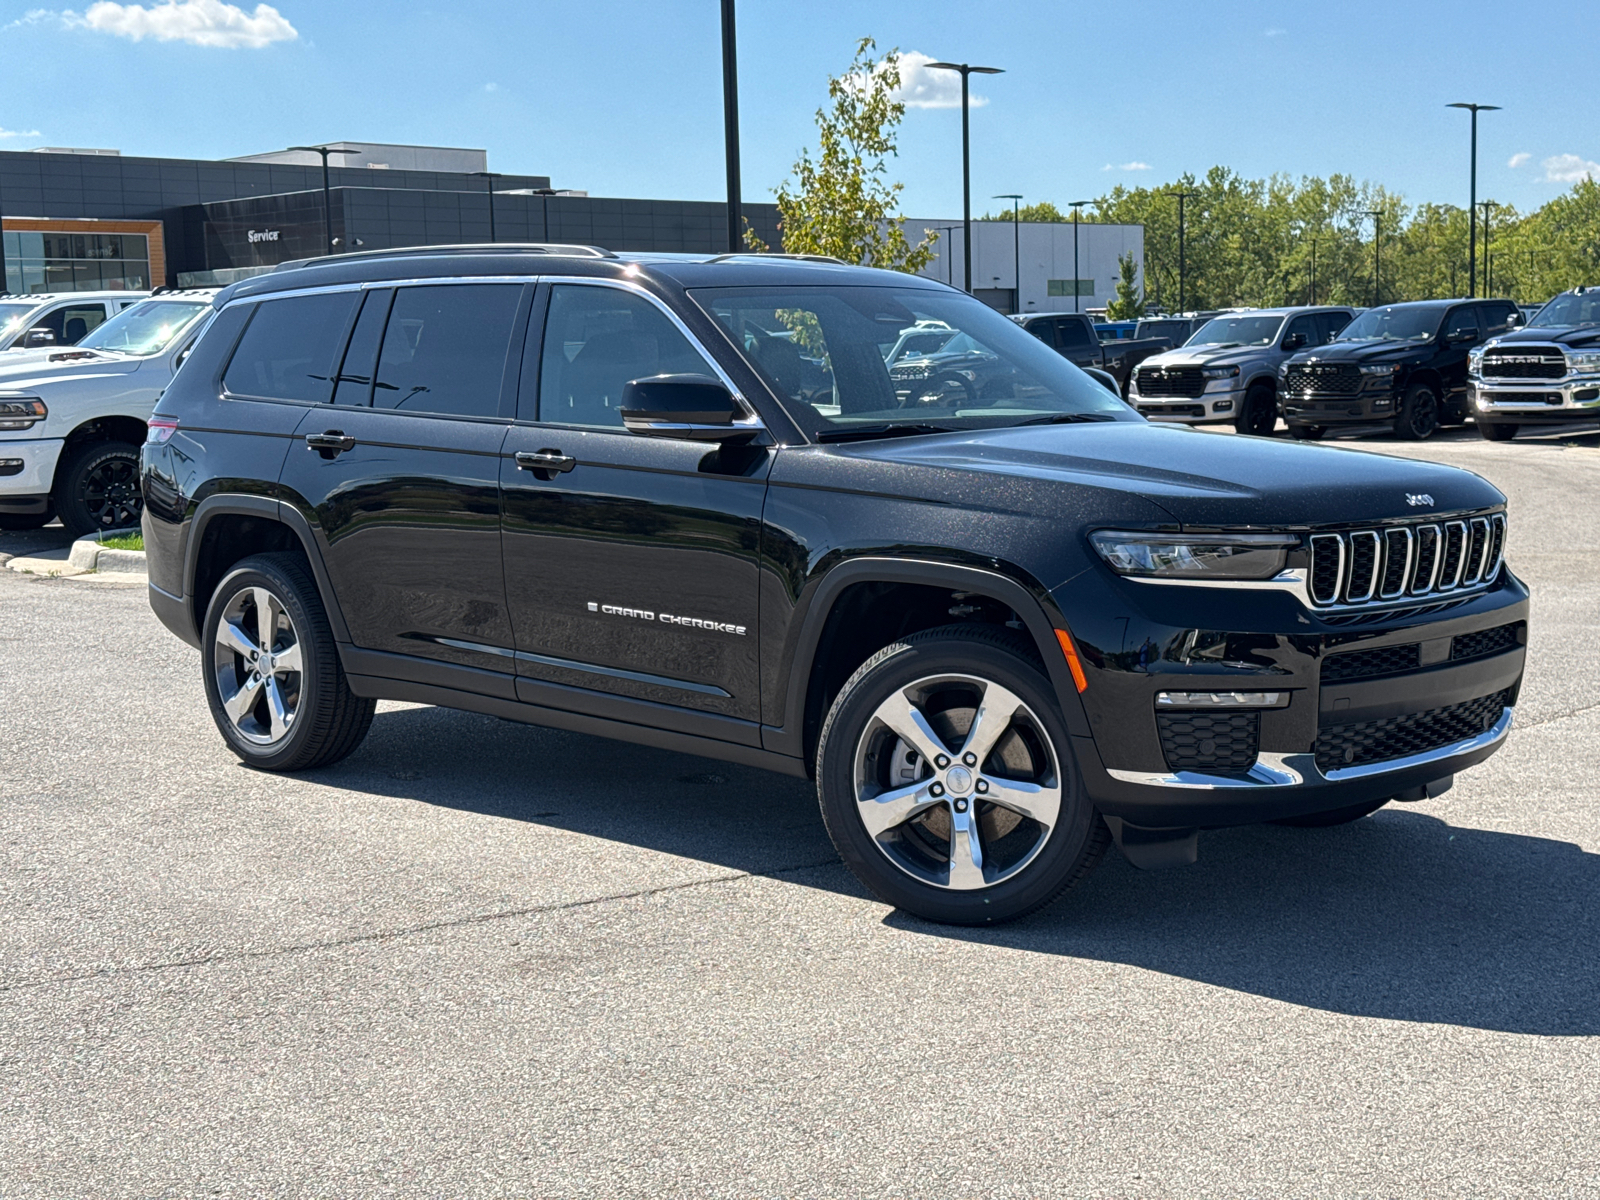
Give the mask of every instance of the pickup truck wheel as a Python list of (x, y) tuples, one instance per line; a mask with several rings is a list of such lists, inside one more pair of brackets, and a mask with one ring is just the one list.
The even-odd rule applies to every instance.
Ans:
[(133, 527), (139, 525), (143, 506), (139, 475), (139, 448), (128, 443), (109, 441), (88, 444), (71, 453), (57, 467), (53, 497), (53, 505), (67, 533), (75, 539), (93, 532)]
[(1405, 392), (1394, 427), (1397, 436), (1405, 440), (1424, 440), (1430, 437), (1438, 430), (1440, 423), (1440, 404), (1436, 393), (1430, 385), (1420, 382), (1411, 385)]
[(1477, 431), (1482, 438), (1492, 441), (1511, 441), (1515, 436), (1519, 427), (1514, 424), (1498, 422), (1489, 423), (1481, 420), (1476, 422)]
[(1327, 433), (1326, 427), (1317, 425), (1303, 425), (1289, 424), (1288, 429), (1291, 438), (1298, 440), (1318, 441), (1322, 439)]
[(921, 632), (883, 649), (866, 662), (842, 688), (824, 724), (818, 748), (818, 790), (823, 819), (836, 848), (858, 879), (884, 902), (931, 921), (977, 926), (1014, 919), (1049, 904), (1084, 877), (1103, 856), (1110, 835), (1084, 791), (1054, 691), (1025, 643), (1005, 629), (967, 625)]
[(1234, 424), (1237, 433), (1256, 436), (1271, 436), (1277, 425), (1276, 396), (1272, 388), (1264, 385), (1256, 385), (1247, 391), (1241, 412), (1237, 415)]
[(295, 554), (273, 553), (247, 557), (233, 568), (214, 591), (202, 628), (202, 679), (208, 706), (230, 750), (248, 765), (268, 771), (291, 771), (328, 765), (349, 755), (365, 737), (374, 714), (375, 700), (356, 697), (349, 689), (324, 608), (308, 569)]
[(1376, 811), (1388, 803), (1388, 798), (1375, 801), (1370, 801), (1331, 810), (1275, 820), (1268, 823), (1277, 825), (1301, 828), (1326, 828), (1351, 823)]

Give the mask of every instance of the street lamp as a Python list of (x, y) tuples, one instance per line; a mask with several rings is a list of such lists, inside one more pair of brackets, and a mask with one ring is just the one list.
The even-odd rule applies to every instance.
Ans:
[(497, 243), (495, 214), (494, 187), (494, 179), (501, 177), (501, 173), (485, 171), (470, 172), (474, 177), (484, 177), (488, 185), (489, 220), (490, 228), (490, 243)]
[(1382, 214), (1380, 210), (1363, 210), (1360, 215), (1371, 217), (1374, 221), (1374, 265), (1373, 288), (1373, 307), (1378, 306), (1380, 297), (1380, 261), (1381, 219)]
[(1162, 193), (1178, 199), (1179, 221), (1179, 291), (1178, 310), (1180, 314), (1187, 311), (1185, 283), (1185, 200), (1198, 196), (1199, 192), (1178, 190)]
[(721, 0), (721, 31), (723, 62), (726, 188), (727, 196), (728, 253), (737, 253), (743, 245), (743, 231), (738, 114), (738, 94), (736, 54), (735, 0)]
[(1080, 218), (1081, 208), (1092, 201), (1081, 200), (1068, 203), (1073, 212), (1074, 270), (1073, 288), (1074, 292), (1074, 313), (1080, 312), (1079, 287), (1079, 280), (1081, 276), (1081, 271), (1079, 265), (1079, 234), (1078, 227)]
[(1470, 198), (1469, 203), (1469, 297), (1476, 298), (1476, 169), (1477, 147), (1477, 119), (1479, 111), (1500, 111), (1500, 106), (1461, 102), (1455, 102), (1446, 107), (1469, 110), (1471, 114)]
[(1020, 194), (1000, 194), (991, 198), (1008, 198), (1013, 200), (1014, 254), (1014, 311), (1020, 314), (1022, 307), (1020, 292), (1020, 253), (1019, 214)]
[(326, 254), (333, 254), (333, 239), (331, 219), (331, 194), (329, 178), (328, 156), (332, 152), (328, 146), (292, 146), (290, 150), (318, 153), (321, 157), (323, 179), (324, 219)]
[(965, 291), (972, 292), (970, 169), (969, 99), (969, 77), (971, 73), (986, 74), (1003, 73), (1003, 69), (946, 62), (934, 62), (926, 64), (929, 69), (945, 69), (959, 71), (961, 76), (962, 113), (963, 201), (964, 257), (964, 271)]

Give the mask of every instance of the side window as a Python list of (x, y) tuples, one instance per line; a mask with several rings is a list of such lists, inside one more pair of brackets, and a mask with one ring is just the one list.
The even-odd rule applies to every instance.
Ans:
[(1083, 321), (1063, 317), (1058, 323), (1058, 347), (1064, 350), (1086, 348), (1092, 345), (1090, 330)]
[(67, 345), (74, 345), (106, 319), (105, 305), (101, 304), (72, 305), (60, 311), (64, 330), (58, 340)]
[(260, 302), (224, 373), (224, 388), (231, 395), (319, 403), (328, 401), (334, 364), (360, 293), (348, 291), (265, 300)]
[(367, 406), (371, 404), (375, 364), (394, 293), (392, 289), (377, 289), (366, 292), (359, 316), (336, 380), (333, 402), (337, 404)]
[(1054, 347), (1055, 343), (1055, 321), (1050, 319), (1030, 321), (1025, 327), (1025, 330), (1049, 346)]
[(1318, 327), (1318, 337), (1314, 339), (1317, 344), (1325, 344), (1334, 340), (1352, 318), (1347, 312), (1326, 312), (1315, 315)]
[(1507, 305), (1488, 305), (1481, 308), (1480, 315), (1485, 325), (1484, 336), (1491, 337), (1507, 332), (1512, 326), (1512, 308)]
[(515, 319), (523, 289), (519, 284), (455, 284), (399, 288), (396, 292), (383, 338), (374, 382), (373, 407), (487, 418), (499, 416), (502, 381)]
[[(552, 288), (543, 344), (538, 411), (541, 422), (622, 428), (620, 410), (623, 387), (628, 381), (663, 374), (712, 374), (704, 358), (665, 315), (646, 299), (620, 289), (583, 285), (557, 285)], [(800, 369), (800, 355), (793, 344), (785, 340), (783, 347), (794, 360), (796, 374)], [(768, 367), (780, 381), (783, 377), (775, 362)]]
[(1465, 337), (1469, 335), (1475, 340), (1481, 336), (1475, 311), (1472, 307), (1463, 307), (1451, 311), (1446, 321), (1446, 337), (1451, 340)]
[(1291, 320), (1286, 328), (1284, 336), (1284, 343), (1298, 334), (1300, 347), (1317, 345), (1319, 341), (1318, 332), (1316, 326), (1316, 317), (1312, 315), (1302, 315)]

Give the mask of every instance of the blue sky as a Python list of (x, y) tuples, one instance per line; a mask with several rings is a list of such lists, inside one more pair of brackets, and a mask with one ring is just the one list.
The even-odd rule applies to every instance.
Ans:
[[(1588, 77), (1600, 49), (1600, 3), (1496, 2), (1186, 3), (784, 3), (744, 0), (739, 12), (745, 198), (766, 199), (813, 134), (812, 114), (863, 34), (907, 52), (1001, 66), (1008, 72), (975, 85), (973, 187), (978, 212), (995, 192), (1063, 202), (1222, 163), (1249, 175), (1345, 172), (1398, 189), (1410, 199), (1466, 203), (1468, 117), (1443, 105), (1466, 99), (1506, 106), (1480, 118), (1479, 196), (1535, 208), (1600, 163), (1600, 115)], [(435, 7), (356, 0), (280, 0), (272, 7), (211, 0), (146, 0), (145, 5), (99, 2), (74, 10), (0, 2), (0, 148), (102, 146), (142, 155), (219, 158), (331, 138), (487, 147), (493, 170), (551, 174), (555, 185), (609, 195), (719, 200), (723, 189), (717, 0), (466, 0)], [(957, 215), (960, 207), (959, 110), (925, 106), (907, 111), (896, 170), (908, 215)]]

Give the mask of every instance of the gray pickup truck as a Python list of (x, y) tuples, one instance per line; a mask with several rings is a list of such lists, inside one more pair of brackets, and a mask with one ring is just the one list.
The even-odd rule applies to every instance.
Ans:
[(1060, 313), (1037, 313), (1015, 318), (1027, 331), (1054, 348), (1077, 366), (1101, 368), (1115, 379), (1122, 395), (1127, 396), (1131, 377), (1136, 366), (1151, 356), (1171, 348), (1174, 342), (1167, 338), (1118, 340), (1102, 343), (1089, 318), (1083, 314)]
[(1194, 424), (1231, 422), (1240, 433), (1269, 436), (1277, 425), (1277, 367), (1292, 353), (1332, 341), (1354, 315), (1352, 309), (1337, 307), (1293, 307), (1228, 313), (1214, 318), (1195, 332), (1184, 346), (1146, 358), (1134, 372), (1127, 400), (1149, 419)]

